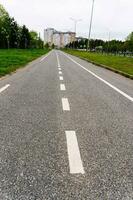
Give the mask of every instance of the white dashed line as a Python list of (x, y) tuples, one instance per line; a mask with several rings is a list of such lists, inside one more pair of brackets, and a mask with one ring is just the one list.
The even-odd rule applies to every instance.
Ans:
[(59, 69), (60, 67), (60, 63), (58, 54), (56, 52), (57, 62)]
[(62, 103), (63, 111), (70, 111), (70, 106), (67, 98), (62, 98)]
[(133, 97), (130, 96), (116, 87), (115, 86), (111, 84), (107, 81), (103, 79), (91, 71), (87, 69), (73, 59), (69, 56), (63, 53), (61, 54), (63, 54), (67, 57), (73, 62), (89, 73), (101, 81), (107, 85), (111, 88), (118, 92), (120, 94), (127, 98), (129, 100), (133, 102)]
[[(79, 149), (78, 144), (78, 143), (75, 131), (67, 131), (65, 132), (66, 134), (67, 144), (68, 154), (70, 170), (71, 175), (72, 174), (83, 174), (85, 173), (84, 170), (81, 158)], [(67, 98), (62, 98), (62, 105), (63, 111), (70, 111), (70, 107), (69, 102)], [(58, 65), (59, 73), (60, 75), (62, 74), (60, 66), (58, 54), (56, 53)], [(60, 90), (65, 92), (66, 88), (64, 84), (60, 84)], [(60, 76), (59, 75), (59, 79), (62, 80), (63, 80), (63, 76)]]
[(63, 77), (64, 76), (59, 76), (59, 80), (62, 80), (60, 81), (64, 80)]
[(66, 135), (67, 143), (68, 157), (69, 161), (70, 173), (73, 174), (83, 174), (85, 173), (82, 162), (79, 148), (77, 138), (75, 131), (65, 131)]
[(1, 93), (5, 90), (11, 85), (8, 84), (4, 86), (5, 87), (0, 88), (0, 93)]
[(65, 91), (66, 89), (66, 88), (64, 84), (60, 84), (60, 89), (61, 91)]

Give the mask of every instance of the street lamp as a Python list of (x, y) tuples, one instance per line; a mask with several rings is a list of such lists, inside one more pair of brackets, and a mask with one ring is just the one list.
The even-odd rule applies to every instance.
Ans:
[(70, 20), (74, 21), (74, 31), (76, 35), (77, 29), (77, 23), (80, 21), (82, 21), (82, 19), (78, 19), (70, 18)]
[[(76, 38), (77, 27), (77, 23), (80, 21), (82, 21), (82, 19), (78, 19), (70, 18), (70, 20), (74, 21), (74, 28), (75, 36)], [(74, 42), (73, 44), (73, 49), (74, 47)]]
[(93, 16), (94, 6), (94, 1), (96, 0), (93, 0), (92, 5), (91, 16), (89, 29), (89, 33), (88, 38), (86, 51), (87, 49), (87, 52), (90, 46), (90, 39), (91, 35), (92, 23)]

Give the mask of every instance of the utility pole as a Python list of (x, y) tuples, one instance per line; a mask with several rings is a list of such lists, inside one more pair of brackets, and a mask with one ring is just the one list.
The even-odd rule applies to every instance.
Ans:
[[(82, 19), (78, 19), (70, 18), (70, 20), (74, 21), (74, 29), (75, 35), (76, 37), (77, 29), (77, 23), (80, 21), (82, 21)], [(74, 45), (73, 46), (74, 48)]]
[(86, 51), (88, 51), (88, 50), (90, 46), (90, 44), (91, 33), (92, 25), (93, 14), (94, 8), (94, 1), (96, 0), (93, 0), (92, 4), (91, 15), (90, 24), (89, 28), (89, 32), (87, 44)]

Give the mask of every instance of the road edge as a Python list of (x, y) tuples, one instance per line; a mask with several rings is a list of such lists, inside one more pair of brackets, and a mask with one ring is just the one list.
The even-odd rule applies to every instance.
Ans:
[(105, 65), (99, 64), (93, 61), (91, 61), (87, 59), (80, 56), (74, 55), (70, 53), (64, 51), (62, 52), (68, 53), (68, 54), (79, 58), (86, 61), (99, 67), (101, 67), (109, 70), (113, 72), (121, 75), (132, 80), (133, 80), (133, 75), (130, 75), (126, 73), (112, 68)]

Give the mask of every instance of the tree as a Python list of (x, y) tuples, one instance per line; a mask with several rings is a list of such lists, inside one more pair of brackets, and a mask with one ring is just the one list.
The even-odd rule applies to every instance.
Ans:
[(19, 27), (17, 23), (14, 19), (15, 18), (11, 18), (10, 31), (9, 39), (10, 43), (10, 47), (13, 48), (18, 48), (19, 46)]
[(25, 49), (30, 47), (30, 42), (31, 38), (28, 28), (27, 29), (25, 25), (24, 24), (21, 30), (20, 37), (20, 48)]
[(22, 49), (31, 48), (43, 48), (43, 42), (40, 37), (40, 34), (38, 37), (38, 33), (35, 31), (33, 31), (29, 32), (28, 28), (24, 25), (21, 27), (18, 25), (14, 18), (11, 18), (8, 13), (3, 7), (4, 6), (0, 5), (0, 48), (24, 48)]
[(54, 42), (52, 45), (52, 49), (56, 48), (55, 47)]
[(9, 19), (9, 15), (1, 4), (0, 5), (0, 47), (2, 48), (6, 48), (8, 43), (9, 43), (9, 36), (8, 32), (6, 28), (7, 28), (6, 25), (7, 19)]
[(133, 41), (133, 32), (131, 32), (127, 37), (127, 41)]
[(38, 48), (43, 48), (44, 45), (42, 40), (41, 39), (40, 34), (39, 32), (38, 43), (37, 49)]
[[(4, 8), (0, 3), (0, 22), (2, 22), (5, 18), (5, 17), (10, 15), (8, 13)], [(1, 24), (0, 23), (0, 25), (1, 25)]]
[(11, 48), (9, 47), (13, 48), (17, 47), (18, 39), (18, 30), (19, 28), (17, 22), (13, 19), (15, 18), (11, 18), (8, 13), (7, 13), (3, 7), (3, 6), (0, 5), (0, 47), (3, 48)]
[(128, 51), (133, 52), (133, 32), (131, 32), (128, 36), (126, 41), (125, 44)]
[(37, 32), (32, 30), (31, 32), (30, 30), (30, 35), (32, 40), (37, 40), (38, 38), (38, 33)]
[(48, 42), (47, 44), (46, 42), (45, 47), (45, 48), (49, 48), (50, 47)]
[(30, 30), (30, 47), (33, 48), (37, 48), (38, 42), (38, 33), (37, 32), (32, 30), (31, 32)]

